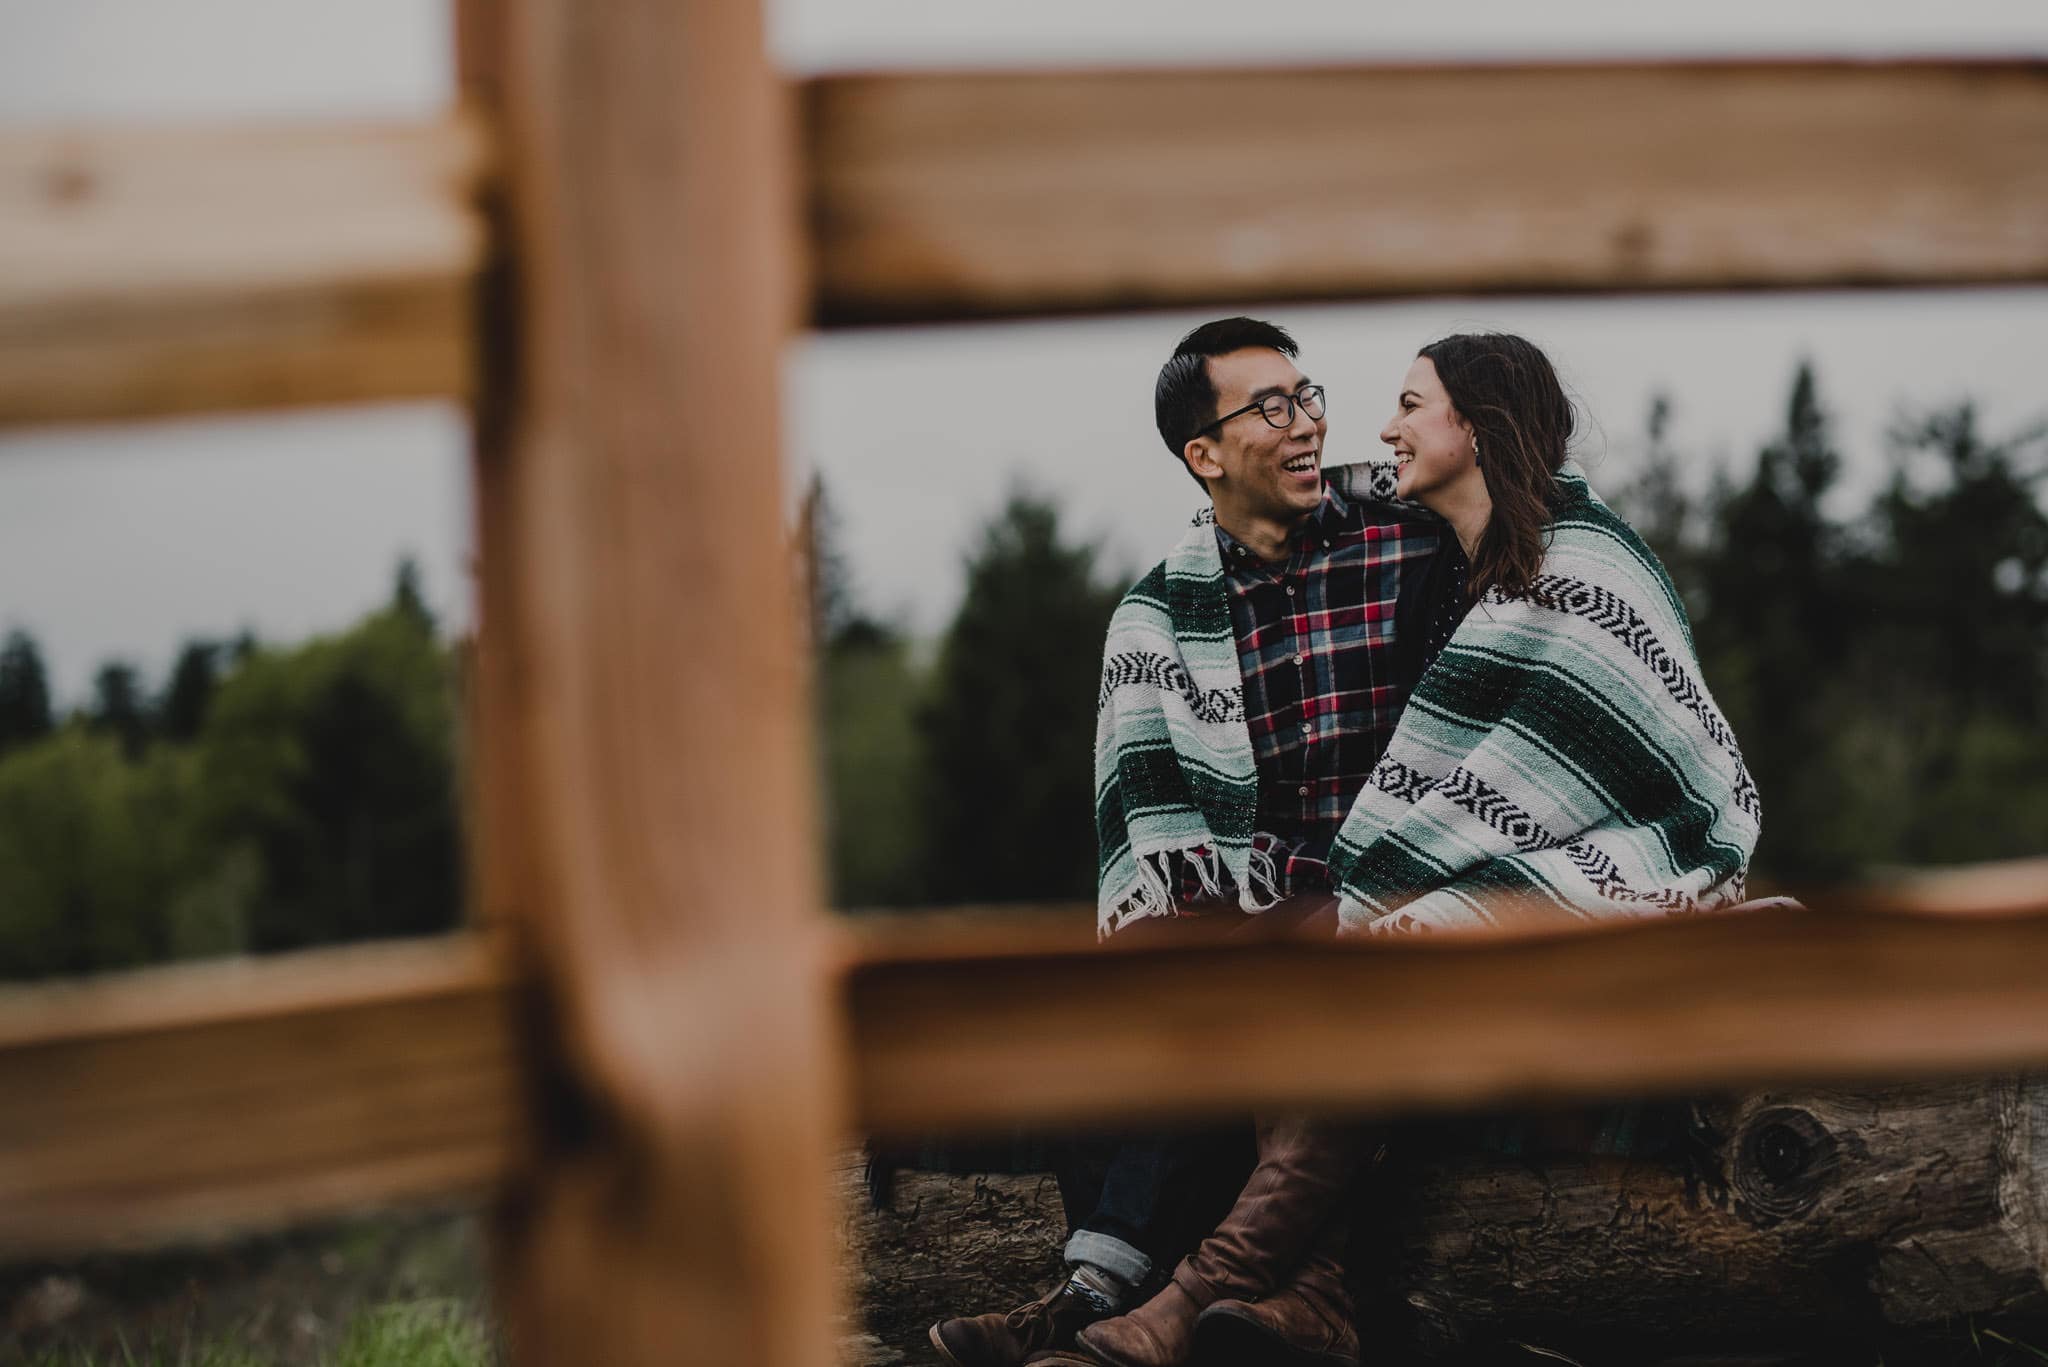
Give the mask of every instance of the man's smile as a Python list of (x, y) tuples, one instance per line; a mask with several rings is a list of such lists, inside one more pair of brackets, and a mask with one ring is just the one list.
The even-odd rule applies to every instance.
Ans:
[(1319, 451), (1311, 450), (1284, 461), (1281, 468), (1291, 474), (1301, 476), (1315, 473), (1319, 463)]

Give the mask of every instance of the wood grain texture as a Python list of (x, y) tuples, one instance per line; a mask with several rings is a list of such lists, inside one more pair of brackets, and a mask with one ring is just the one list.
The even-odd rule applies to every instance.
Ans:
[[(2048, 910), (2039, 894), (2026, 912), (1977, 916), (1836, 909), (1654, 923), (1573, 934), (1377, 942), (1336, 949), (1279, 942), (1140, 951), (1093, 947), (1091, 908), (1056, 924), (901, 920), (789, 932), (790, 960), (828, 964), (812, 987), (815, 1002), (841, 1012), (852, 1048), (853, 1129), (914, 1134), (1306, 1103), (1383, 1112), (1729, 1087), (1975, 1074), (2048, 1063)], [(596, 1168), (606, 1126), (626, 1124), (625, 1104), (562, 1082), (559, 1057), (534, 1051), (533, 979), (488, 938), (151, 970), (102, 981), (0, 993), (0, 1254), (157, 1238), (222, 1224), (269, 1223), (360, 1203), (513, 1184), (515, 1193)], [(628, 965), (613, 981), (654, 1001), (622, 1006), (658, 1067), (645, 1104), (690, 1136), (732, 1132), (729, 1084), (779, 1117), (787, 1065), (749, 1035), (760, 969), (732, 949), (661, 973)], [(808, 1179), (797, 1155), (779, 1151), (763, 1176), (801, 1191)], [(638, 1171), (611, 1178), (634, 1210), (664, 1186)], [(513, 1075), (523, 1047), (530, 1073), (523, 1093)]]
[[(501, 180), (484, 185), (479, 208), (490, 230), (490, 251), (476, 280), (473, 315), (477, 325), (471, 407), (471, 495), (479, 551), (475, 563), (477, 614), (466, 704), (465, 779), (472, 921), (498, 925), (516, 924), (525, 915), (520, 906), (536, 886), (528, 821), (540, 803), (513, 743), (523, 710), (522, 691), (530, 675), (517, 612), (519, 516), (514, 450), (517, 410), (518, 320), (513, 221)], [(463, 102), (494, 124), (503, 118), (507, 19), (500, 0), (458, 0), (451, 15)]]
[(426, 123), (12, 129), (0, 134), (0, 424), (149, 416), (197, 411), (466, 394), (470, 381), (471, 280), (484, 254), (484, 230), (473, 201), (488, 168), (487, 139), (474, 119), (454, 116)]
[(525, 1140), (518, 1118), (508, 972), (487, 942), (458, 940), (312, 952), (280, 959), (195, 965), (0, 994), (0, 1251), (54, 1253), (149, 1242), (243, 1226), (279, 1224), (359, 1206), (453, 1194), (481, 1195), (512, 1165)]
[(845, 76), (812, 82), (806, 108), (820, 318), (849, 322), (1445, 292), (1793, 287), (2042, 280), (2048, 272), (2048, 67), (2041, 64), (1779, 64), (1340, 69)]
[(2029, 913), (1968, 917), (1864, 911), (1851, 901), (1834, 908), (1601, 926), (1572, 932), (1398, 939), (1335, 946), (1288, 943), (1201, 945), (1152, 951), (1078, 948), (1079, 927), (1060, 937), (969, 938), (940, 955), (929, 942), (895, 946), (880, 934), (855, 953), (846, 968), (858, 1114), (868, 1129), (909, 1134), (1145, 1115), (1186, 1115), (1222, 1107), (1441, 1108), (1703, 1087), (1940, 1074), (2048, 1064), (2048, 983), (2036, 969), (2048, 950), (2048, 917), (2038, 892)]
[(527, 885), (517, 906), (545, 1014), (530, 1016), (541, 1159), (511, 1190), (501, 1245), (501, 1301), (515, 1361), (824, 1363), (831, 1352), (835, 1279), (830, 1161), (840, 1098), (821, 939), (804, 682), (778, 492), (780, 357), (798, 312), (793, 113), (766, 60), (757, 6), (744, 0), (630, 0), (598, 9), (564, 0), (505, 0), (503, 118), (517, 304), (516, 399), (486, 555), (510, 567), (500, 585), (518, 642), (516, 710), (481, 740), (521, 782)]
[[(2043, 1278), (2044, 1183), (2048, 1183), (2048, 1100), (2039, 1081), (2003, 1076), (1933, 1084), (1756, 1092), (1696, 1099), (1669, 1117), (1686, 1141), (1629, 1159), (1530, 1142), (1512, 1156), (1482, 1143), (1486, 1126), (1403, 1126), (1383, 1135), (1385, 1159), (1367, 1175), (1354, 1262), (1362, 1338), (1390, 1360), (1494, 1361), (1504, 1345), (1527, 1342), (1584, 1363), (1649, 1363), (1756, 1352), (1817, 1361), (1899, 1361), (1883, 1338), (1976, 1316), (2039, 1322), (2048, 1304)], [(924, 1329), (940, 1317), (1026, 1302), (1057, 1278), (1065, 1221), (1049, 1174), (955, 1176), (902, 1170), (878, 1210), (856, 1172), (848, 1174), (851, 1272), (868, 1329), (919, 1362)], [(1533, 1134), (1545, 1117), (1523, 1117), (1515, 1127)]]

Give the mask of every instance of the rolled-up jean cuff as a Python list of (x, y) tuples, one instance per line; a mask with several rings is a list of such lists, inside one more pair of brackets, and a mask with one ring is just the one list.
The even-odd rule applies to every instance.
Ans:
[(1142, 1283), (1152, 1270), (1151, 1260), (1138, 1249), (1116, 1237), (1083, 1228), (1072, 1233), (1063, 1252), (1066, 1263), (1087, 1263), (1132, 1286)]

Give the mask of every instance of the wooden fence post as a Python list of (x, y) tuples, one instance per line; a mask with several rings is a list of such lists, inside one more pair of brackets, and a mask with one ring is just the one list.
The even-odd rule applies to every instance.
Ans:
[(527, 798), (516, 827), (526, 841), (520, 923), (538, 959), (538, 1157), (510, 1199), (501, 1262), (502, 1310), (515, 1359), (524, 1363), (827, 1362), (835, 1279), (829, 1158), (838, 1099), (817, 898), (803, 687), (778, 499), (780, 350), (795, 320), (797, 253), (788, 97), (768, 67), (755, 4), (634, 0), (594, 9), (564, 0), (506, 0), (502, 92), (519, 323), (508, 459), (485, 503), (485, 557), (507, 566), (501, 588), (520, 650), (517, 685), (481, 742)]

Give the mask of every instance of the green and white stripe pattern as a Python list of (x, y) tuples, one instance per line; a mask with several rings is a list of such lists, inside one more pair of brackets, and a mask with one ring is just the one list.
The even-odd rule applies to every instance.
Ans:
[[(1271, 862), (1251, 848), (1257, 796), (1256, 770), (1213, 510), (1203, 510), (1167, 557), (1125, 595), (1110, 621), (1098, 706), (1095, 763), (1099, 866), (1098, 933), (1104, 937), (1137, 920), (1171, 913), (1182, 870), (1191, 868), (1212, 893), (1234, 886), (1244, 910), (1261, 911), (1278, 899)], [(1382, 501), (1393, 499), (1395, 468), (1385, 461), (1329, 469), (1325, 477), (1347, 496)]]
[(1590, 489), (1578, 465), (1565, 464), (1547, 551), (1530, 591), (1512, 598), (1492, 591), (1476, 604), (1414, 690), (1387, 750), (1341, 827), (1330, 861), (1346, 934), (1442, 930), (1490, 925), (1504, 900), (1530, 901), (1588, 919), (1666, 914), (1738, 903), (1760, 827), (1760, 800), (1733, 735), (1704, 685), (1682, 604), (1654, 553)]
[[(1663, 569), (1638, 536), (1593, 494), (1576, 464), (1567, 462), (1542, 573), (1526, 595), (1490, 594), (1476, 605), (1413, 692), (1392, 741), (1349, 814), (1330, 858), (1346, 932), (1420, 931), (1489, 924), (1498, 897), (1532, 898), (1588, 918), (1663, 914), (1740, 902), (1761, 808), (1733, 736), (1704, 686), (1683, 609)], [(1095, 760), (1099, 867), (1098, 932), (1104, 936), (1145, 917), (1170, 914), (1184, 868), (1212, 890), (1234, 885), (1244, 910), (1259, 912), (1278, 898), (1272, 869), (1251, 850), (1258, 787), (1219, 547), (1206, 509), (1169, 556), (1127, 594), (1111, 620), (1099, 699)], [(1328, 470), (1326, 477), (1354, 498), (1392, 499), (1394, 466), (1372, 462)]]

